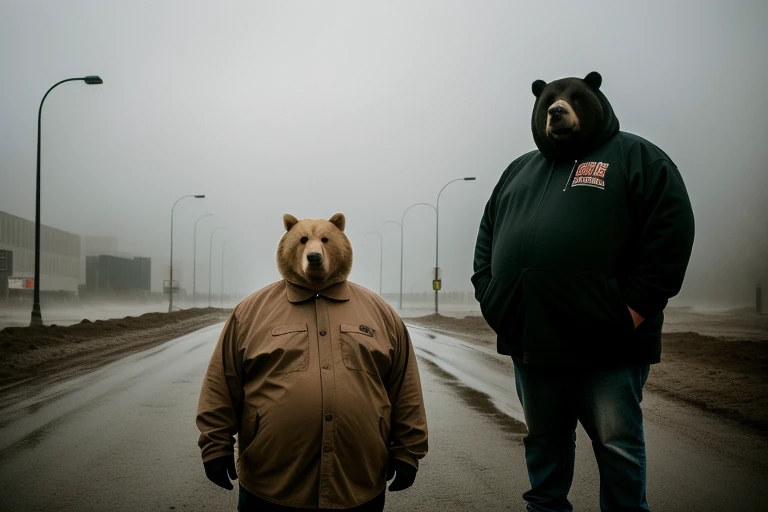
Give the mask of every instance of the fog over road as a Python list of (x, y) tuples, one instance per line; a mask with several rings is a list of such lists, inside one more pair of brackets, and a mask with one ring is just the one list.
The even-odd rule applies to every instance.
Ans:
[[(119, 361), (90, 374), (56, 386), (42, 394), (0, 411), (0, 502), (4, 511), (64, 510), (236, 510), (236, 493), (220, 489), (205, 478), (196, 442), (195, 412), (203, 374), (221, 329), (220, 323)], [(419, 360), (430, 431), (430, 452), (422, 462), (415, 486), (406, 492), (388, 494), (387, 510), (460, 511), (522, 510), (527, 481), (522, 445), (521, 410), (515, 395), (511, 361), (487, 348), (467, 343), (412, 325), (410, 330)], [(768, 442), (723, 421), (647, 393), (644, 402), (648, 460), (648, 496), (653, 511), (685, 511), (758, 510), (768, 502)], [(599, 477), (585, 431), (578, 430), (576, 472), (571, 497), (576, 510), (597, 510)]]

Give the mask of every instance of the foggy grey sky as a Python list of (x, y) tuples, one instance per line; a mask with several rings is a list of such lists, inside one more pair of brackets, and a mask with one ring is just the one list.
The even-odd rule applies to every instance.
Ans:
[[(384, 235), (384, 292), (398, 290), (399, 230), (386, 220), (400, 221), (404, 209), (415, 202), (435, 203), (439, 188), (452, 179), (474, 174), (478, 181), (452, 183), (441, 196), (440, 257), (445, 291), (471, 291), (472, 253), (482, 209), (503, 170), (516, 156), (535, 148), (530, 131), (531, 82), (598, 71), (624, 131), (640, 134), (665, 150), (680, 168), (692, 199), (698, 228), (693, 258), (680, 300), (689, 303), (751, 304), (756, 279), (768, 284), (768, 111), (765, 98), (768, 3), (759, 0), (735, 2), (554, 2), (428, 1), (362, 2), (40, 1), (0, 0), (0, 210), (34, 220), (37, 109), (44, 92), (60, 79), (98, 73), (104, 85), (62, 84), (49, 95), (43, 111), (43, 223), (79, 234), (119, 236), (121, 251), (167, 260), (171, 204), (184, 194), (205, 193), (206, 200), (184, 200), (176, 207), (175, 254), (185, 265), (183, 286), (191, 288), (192, 226), (200, 214), (216, 214), (200, 222), (198, 264), (207, 279), (207, 237), (214, 225), (229, 227), (214, 247), (214, 276), (218, 276), (221, 241), (228, 237), (240, 292), (251, 292), (278, 278), (274, 257), (285, 211), (302, 217), (326, 217), (344, 211), (356, 258), (351, 279), (374, 290), (378, 289), (378, 238), (363, 233), (380, 230)], [(405, 225), (405, 291), (428, 291), (434, 258), (434, 212), (419, 206), (408, 213)]]

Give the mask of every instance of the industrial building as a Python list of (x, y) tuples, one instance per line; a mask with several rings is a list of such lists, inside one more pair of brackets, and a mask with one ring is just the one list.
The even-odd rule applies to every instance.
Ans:
[(86, 280), (85, 287), (81, 289), (81, 294), (88, 298), (97, 297), (120, 297), (149, 295), (151, 286), (151, 259), (147, 257), (136, 257), (132, 259), (108, 255), (101, 255), (97, 256), (86, 256)]
[[(41, 300), (54, 297), (67, 299), (80, 297), (125, 297), (149, 295), (152, 284), (151, 258), (137, 257), (117, 251), (118, 241), (116, 237), (85, 237), (47, 226), (41, 225), (40, 281)], [(34, 287), (35, 222), (0, 211), (0, 299), (31, 299)]]
[[(7, 269), (4, 273), (0, 270), (0, 294), (4, 289), (6, 296), (13, 297), (31, 296), (34, 285), (35, 231), (35, 222), (0, 211), (0, 251), (4, 252)], [(81, 241), (78, 235), (41, 224), (40, 283), (41, 294), (67, 296), (76, 296), (80, 279)]]

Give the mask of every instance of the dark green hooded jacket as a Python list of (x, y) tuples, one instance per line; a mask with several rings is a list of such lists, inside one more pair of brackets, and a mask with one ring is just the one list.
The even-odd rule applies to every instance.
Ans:
[[(523, 358), (529, 364), (598, 366), (657, 363), (660, 359), (663, 312), (669, 298), (677, 294), (683, 281), (694, 239), (694, 220), (688, 195), (677, 167), (662, 150), (639, 136), (619, 131), (619, 123), (603, 93), (597, 92), (604, 111), (609, 114), (584, 154), (568, 159), (534, 150), (513, 161), (500, 178), (485, 208), (476, 244), (472, 282), (485, 319), (498, 335), (498, 352)], [(646, 319), (636, 330), (628, 306)]]

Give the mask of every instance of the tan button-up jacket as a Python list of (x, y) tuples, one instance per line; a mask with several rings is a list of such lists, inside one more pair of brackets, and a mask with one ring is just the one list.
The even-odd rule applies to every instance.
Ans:
[(238, 434), (238, 480), (245, 489), (265, 500), (287, 506), (309, 508), (351, 508), (370, 500), (385, 489), (388, 459), (397, 458), (418, 468), (418, 460), (427, 453), (427, 425), (416, 358), (405, 326), (392, 308), (377, 295), (353, 283), (342, 282), (316, 293), (281, 280), (249, 296), (234, 309), (223, 330), (206, 373), (200, 397), (197, 417), (203, 461), (234, 453), (234, 434)]

